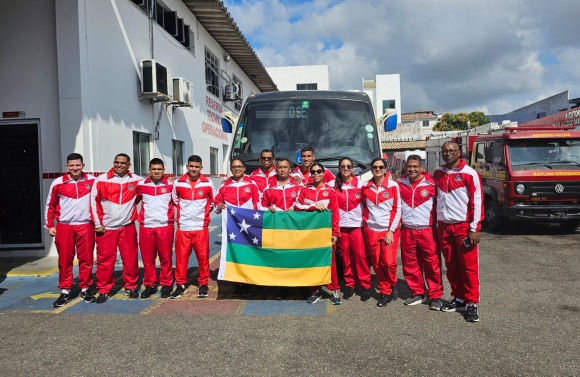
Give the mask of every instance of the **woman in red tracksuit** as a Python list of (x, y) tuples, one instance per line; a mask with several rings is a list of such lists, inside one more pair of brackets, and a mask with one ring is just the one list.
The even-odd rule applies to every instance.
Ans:
[[(221, 211), (226, 209), (226, 206), (232, 206), (250, 209), (257, 209), (259, 198), (259, 188), (249, 176), (245, 175), (246, 167), (244, 162), (240, 159), (233, 159), (230, 163), (230, 169), (232, 173), (232, 177), (228, 178), (220, 187), (217, 192), (214, 199), (215, 209), (215, 213), (221, 213)], [(251, 290), (249, 285), (234, 283), (235, 287), (232, 296), (251, 296)]]
[(380, 158), (375, 158), (371, 164), (373, 177), (363, 189), (362, 194), (364, 206), (363, 212), (364, 234), (368, 251), (370, 255), (371, 263), (378, 281), (379, 296), (377, 306), (384, 307), (391, 301), (397, 299), (398, 295), (395, 285), (397, 281), (396, 273), (397, 265), (396, 260), (400, 233), (399, 224), (401, 216), (399, 188), (398, 184), (390, 179), (390, 174), (386, 174), (386, 161)]
[(371, 291), (372, 283), (369, 265), (365, 248), (362, 229), (362, 208), (361, 193), (365, 183), (352, 174), (353, 170), (353, 163), (350, 158), (344, 157), (339, 162), (339, 173), (334, 181), (329, 182), (329, 186), (333, 187), (336, 191), (340, 218), (340, 234), (337, 244), (338, 251), (342, 261), (343, 271), (346, 287), (343, 298), (348, 299), (354, 295), (357, 280), (363, 289), (360, 300), (365, 301), (371, 297)]
[[(332, 291), (331, 301), (334, 305), (338, 305), (342, 303), (339, 293), (340, 288), (336, 271), (335, 252), (335, 247), (339, 234), (339, 217), (336, 191), (332, 188), (323, 182), (323, 178), (325, 169), (321, 163), (314, 162), (310, 168), (310, 172), (313, 182), (301, 190), (296, 203), (296, 209), (304, 211), (321, 211), (330, 210), (332, 213), (332, 241), (331, 278), (331, 283), (327, 285), (327, 288)], [(315, 303), (322, 297), (321, 286), (313, 287), (310, 298), (306, 301), (309, 303)]]

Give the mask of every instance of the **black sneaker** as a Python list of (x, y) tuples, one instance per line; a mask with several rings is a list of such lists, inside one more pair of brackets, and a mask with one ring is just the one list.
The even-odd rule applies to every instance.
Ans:
[(466, 304), (465, 302), (461, 303), (455, 300), (455, 299), (453, 300), (448, 302), (444, 305), (441, 307), (441, 311), (448, 312), (453, 312), (457, 311), (458, 312), (462, 312), (466, 311)]
[(286, 287), (280, 287), (276, 295), (276, 300), (281, 301), (285, 300), (288, 297), (289, 293), (289, 289)]
[(133, 299), (135, 298), (139, 298), (139, 294), (138, 290), (134, 289), (126, 289), (125, 292), (125, 294), (129, 296), (129, 298)]
[(251, 290), (251, 286), (246, 284), (242, 286), (242, 296), (246, 297), (251, 296), (252, 292)]
[(96, 297), (87, 289), (86, 291), (82, 291), (80, 294), (80, 298), (86, 302), (88, 303), (92, 303), (96, 301)]
[(148, 298), (150, 297), (157, 292), (157, 288), (155, 287), (146, 287), (146, 289), (142, 292), (140, 297), (143, 298)]
[(176, 299), (180, 297), (181, 297), (182, 294), (186, 293), (186, 290), (184, 285), (181, 285), (177, 284), (175, 290), (171, 293), (170, 298), (172, 299)]
[(344, 292), (343, 297), (343, 299), (347, 300), (354, 296), (355, 292), (355, 288), (353, 287), (347, 287)]
[(57, 300), (53, 302), (53, 306), (56, 307), (61, 307), (67, 304), (71, 299), (70, 294), (61, 293)]
[(468, 303), (466, 311), (467, 310), (466, 320), (469, 322), (477, 322), (479, 321), (478, 310), (478, 306), (475, 304), (469, 304)]
[(96, 303), (100, 304), (106, 302), (109, 297), (109, 294), (104, 293), (100, 293), (98, 297), (96, 299)]
[(322, 295), (322, 292), (319, 290), (314, 290), (313, 292), (312, 290), (310, 297), (308, 297), (307, 302), (308, 303), (313, 304), (317, 302), (321, 299)]
[(208, 293), (209, 289), (207, 285), (202, 285), (199, 287), (198, 294), (198, 298), (203, 298), (208, 297)]
[(161, 298), (169, 298), (171, 293), (172, 286), (163, 286), (161, 290)]
[(391, 300), (393, 301), (397, 300), (398, 296), (398, 292), (396, 286), (392, 286), (391, 289), (392, 289), (391, 296)]
[(381, 293), (379, 296), (377, 303), (377, 306), (380, 307), (385, 307), (391, 300), (391, 295), (383, 294)]
[(233, 292), (232, 292), (231, 296), (236, 297), (238, 297), (242, 295), (242, 286), (240, 285), (236, 285)]
[(368, 289), (363, 289), (362, 293), (361, 291), (360, 300), (362, 301), (366, 301), (370, 299), (372, 295), (371, 293), (371, 289), (370, 288)]
[(408, 306), (412, 306), (424, 303), (425, 301), (425, 297), (422, 295), (418, 295), (406, 299), (404, 303), (404, 304)]
[(338, 305), (342, 304), (342, 301), (340, 297), (340, 293), (339, 290), (334, 290), (333, 292), (332, 290), (331, 301), (333, 305)]
[(440, 299), (432, 299), (429, 308), (431, 310), (440, 311), (442, 308), (442, 300)]

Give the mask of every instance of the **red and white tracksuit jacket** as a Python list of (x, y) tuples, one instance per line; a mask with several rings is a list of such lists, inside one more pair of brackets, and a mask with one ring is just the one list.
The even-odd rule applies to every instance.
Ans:
[(214, 203), (216, 207), (215, 211), (217, 213), (221, 213), (221, 210), (217, 206), (220, 204), (224, 204), (243, 208), (254, 209), (258, 209), (260, 191), (258, 185), (248, 176), (244, 176), (238, 181), (236, 181), (231, 177), (222, 183), (215, 196)]
[(277, 179), (276, 168), (275, 164), (273, 167), (267, 174), (263, 172), (261, 168), (256, 169), (250, 174), (249, 178), (254, 182), (255, 182), (259, 189), (261, 195), (267, 187), (276, 184)]
[(402, 216), (401, 237), (401, 257), (404, 277), (413, 296), (426, 296), (425, 283), (427, 283), (430, 299), (440, 299), (443, 295), (440, 252), (437, 242), (435, 215), (436, 186), (432, 176), (425, 172), (423, 178), (413, 183), (406, 174), (397, 180), (400, 190)]
[[(299, 165), (291, 174), (292, 177), (298, 177), (302, 180), (301, 185), (306, 186), (313, 183), (313, 181), (312, 177), (308, 171), (305, 175), (301, 170)], [(325, 184), (327, 184), (336, 178), (335, 177), (334, 175), (329, 169), (325, 169), (323, 175), (323, 179), (322, 179)]]
[(55, 243), (58, 253), (59, 281), (58, 288), (70, 290), (73, 284), (73, 265), (75, 250), (79, 261), (79, 286), (84, 290), (93, 284), (92, 274), (94, 243), (94, 227), (91, 220), (90, 205), (90, 193), (95, 180), (94, 176), (83, 172), (80, 178), (76, 181), (70, 178), (68, 173), (54, 180), (51, 185), (45, 208), (45, 228), (49, 229), (55, 226), (53, 221), (57, 220)]
[(172, 199), (172, 192), (173, 186), (165, 177), (156, 184), (149, 177), (137, 183), (137, 202), (142, 202), (138, 218), (140, 224), (139, 233), (139, 243), (144, 269), (144, 275), (143, 284), (147, 287), (157, 287), (157, 276), (155, 260), (159, 256), (160, 266), (160, 272), (159, 281), (162, 286), (173, 286), (172, 265), (172, 251), (174, 235), (174, 205)]
[[(337, 197), (336, 192), (332, 187), (325, 185), (316, 187), (312, 185), (308, 185), (301, 190), (295, 205), (296, 210), (303, 211), (316, 211), (315, 207), (317, 204), (321, 204), (325, 205), (327, 209), (331, 211), (332, 227), (332, 236), (339, 237), (340, 235), (340, 225)], [(327, 285), (327, 288), (332, 291), (340, 289), (336, 268), (335, 253), (335, 248), (333, 245), (331, 264), (331, 283)], [(315, 287), (315, 289), (319, 289), (319, 287)]]
[(144, 178), (129, 172), (123, 177), (116, 175), (112, 169), (96, 178), (91, 193), (91, 213), (96, 228), (105, 227), (105, 233), (96, 236), (97, 252), (97, 269), (96, 274), (97, 288), (100, 293), (109, 293), (114, 285), (114, 266), (118, 247), (121, 256), (123, 267), (123, 278), (125, 289), (136, 289), (138, 277), (138, 256), (137, 235), (134, 222), (137, 218), (136, 201), (137, 192), (136, 188), (139, 181)]
[[(378, 291), (383, 294), (390, 294), (397, 281), (396, 274), (397, 263), (396, 259), (400, 232), (399, 227), (401, 213), (399, 188), (398, 184), (390, 179), (390, 175), (386, 175), (381, 185), (377, 186), (372, 179), (362, 188), (364, 235), (373, 268), (378, 281)], [(393, 243), (387, 247), (385, 239), (388, 230), (393, 232)]]
[(301, 190), (304, 187), (295, 183), (291, 177), (283, 187), (277, 180), (275, 185), (267, 187), (264, 191), (259, 205), (259, 209), (264, 211), (270, 207), (274, 207), (276, 211), (284, 211), (294, 209), (296, 200), (297, 200)]
[(465, 247), (462, 240), (468, 236), (468, 232), (479, 232), (484, 215), (483, 197), (481, 179), (477, 172), (466, 164), (462, 158), (456, 168), (450, 170), (444, 165), (435, 171), (434, 176), (437, 187), (437, 204), (438, 236), (441, 252), (445, 260), (448, 279), (450, 283), (453, 296), (470, 304), (479, 302), (479, 269), (478, 246)]
[(175, 280), (178, 285), (185, 285), (187, 281), (188, 262), (193, 248), (195, 252), (199, 268), (198, 285), (207, 285), (209, 280), (209, 233), (208, 228), (210, 220), (210, 213), (213, 207), (215, 192), (215, 185), (202, 174), (195, 182), (190, 179), (187, 173), (174, 182), (172, 197), (177, 209), (176, 220), (178, 224), (175, 245), (176, 257)]
[[(347, 287), (355, 287), (357, 280), (364, 289), (370, 289), (372, 284), (369, 265), (364, 243), (362, 228), (362, 212), (363, 208), (362, 201), (362, 189), (366, 183), (354, 175), (350, 182), (342, 184), (341, 190), (335, 189), (337, 196), (340, 220), (340, 237), (338, 238), (337, 247), (342, 260), (345, 283)], [(328, 186), (335, 187), (335, 179), (329, 182)]]

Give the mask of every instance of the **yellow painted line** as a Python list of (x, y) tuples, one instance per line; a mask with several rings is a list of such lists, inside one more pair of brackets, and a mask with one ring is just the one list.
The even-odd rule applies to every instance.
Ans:
[(326, 302), (326, 314), (332, 314), (336, 313), (336, 306), (338, 305), (333, 305), (330, 299), (327, 299)]
[(58, 314), (79, 303), (84, 302), (79, 296), (74, 300), (71, 301), (67, 304), (62, 307), (56, 309), (52, 311), (52, 313), (57, 314)]
[(44, 298), (53, 299), (57, 299), (60, 295), (60, 293), (51, 293), (50, 291), (48, 292), (42, 293), (35, 295), (30, 296), (33, 300), (44, 299)]
[(241, 304), (239, 306), (236, 310), (235, 315), (241, 315), (245, 309), (249, 301), (245, 300), (241, 300)]
[(26, 276), (47, 277), (54, 274), (58, 272), (58, 265), (57, 267), (40, 270), (32, 270), (28, 271), (24, 270), (7, 270), (9, 271), (0, 270), (0, 275), (3, 275), (11, 277)]
[(170, 298), (159, 299), (161, 298), (159, 296), (154, 302), (153, 304), (139, 313), (140, 314), (144, 315), (149, 314), (155, 309), (160, 306), (165, 302), (168, 300), (170, 300)]

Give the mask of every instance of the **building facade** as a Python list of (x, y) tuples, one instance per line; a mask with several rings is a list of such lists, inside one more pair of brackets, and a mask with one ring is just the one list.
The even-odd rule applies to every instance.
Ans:
[(267, 67), (267, 72), (276, 84), (279, 90), (287, 91), (296, 90), (329, 90), (329, 73), (327, 65), (311, 65), (307, 66)]
[[(42, 229), (44, 203), (52, 180), (63, 173), (67, 155), (76, 151), (84, 156), (85, 170), (97, 175), (110, 169), (115, 155), (124, 152), (132, 157), (132, 172), (146, 176), (149, 159), (159, 156), (165, 163), (167, 174), (182, 175), (188, 155), (197, 154), (203, 158), (203, 173), (218, 182), (227, 173), (223, 165), (231, 135), (221, 132), (221, 112), (232, 111), (236, 117), (243, 99), (252, 93), (276, 90), (273, 81), (219, 0), (135, 0), (106, 0), (92, 1), (70, 0), (21, 0), (16, 2), (4, 1), (0, 19), (0, 49), (4, 52), (1, 60), (0, 79), (3, 89), (0, 93), (0, 129), (3, 133), (0, 150), (4, 157), (0, 179), (0, 256), (33, 256), (56, 255), (53, 239)], [(168, 78), (181, 77), (192, 83), (191, 97), (187, 106), (175, 106), (168, 102), (155, 102), (141, 96), (141, 84), (145, 78), (141, 69), (141, 60), (154, 59), (169, 70)]]
[(395, 109), (397, 113), (397, 119), (400, 124), (401, 120), (401, 99), (400, 78), (400, 74), (384, 74), (382, 75), (378, 75), (373, 79), (363, 79), (362, 85), (363, 87), (363, 92), (367, 93), (373, 104), (375, 113), (378, 119), (383, 114), (386, 109)]

